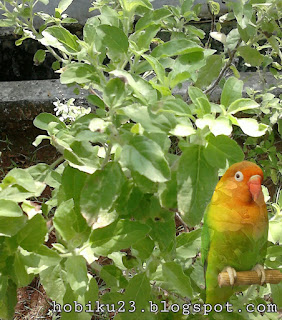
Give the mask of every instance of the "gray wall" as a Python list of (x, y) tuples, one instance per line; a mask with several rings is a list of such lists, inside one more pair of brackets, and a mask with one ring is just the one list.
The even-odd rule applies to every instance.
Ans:
[[(88, 10), (91, 6), (92, 0), (74, 0), (73, 2), (66, 11), (69, 16), (77, 19), (80, 24), (84, 24), (88, 17), (93, 16), (93, 12), (89, 12)], [(47, 13), (51, 15), (54, 14), (54, 9), (58, 6), (59, 0), (51, 0), (47, 6), (40, 2), (36, 6), (35, 11), (42, 11)], [(152, 0), (152, 4), (154, 8), (159, 8), (165, 5), (178, 5), (180, 1), (176, 0)], [(195, 4), (199, 3), (203, 4), (201, 16), (204, 17), (208, 17), (209, 16), (207, 8), (207, 1), (203, 0), (195, 0)], [(226, 12), (226, 7), (221, 0), (214, 0), (220, 4), (222, 12)], [(0, 15), (0, 20), (2, 17)], [(0, 12), (1, 14), (1, 9)]]

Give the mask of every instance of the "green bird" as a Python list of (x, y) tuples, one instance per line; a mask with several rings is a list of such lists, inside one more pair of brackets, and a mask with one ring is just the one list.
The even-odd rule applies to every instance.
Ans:
[(218, 274), (223, 271), (228, 271), (230, 282), (233, 285), (236, 277), (236, 271), (241, 271), (256, 270), (261, 279), (262, 284), (265, 280), (265, 275), (263, 265), (266, 253), (268, 230), (268, 218), (266, 206), (261, 187), (261, 183), (263, 179), (263, 173), (260, 167), (251, 162), (244, 161), (233, 165), (227, 170), (218, 183), (211, 200), (205, 212), (202, 233), (202, 242), (201, 255), (205, 273), (206, 297), (205, 302), (213, 305), (217, 303), (225, 303), (235, 291), (240, 291), (240, 287), (224, 287), (220, 288), (218, 284)]

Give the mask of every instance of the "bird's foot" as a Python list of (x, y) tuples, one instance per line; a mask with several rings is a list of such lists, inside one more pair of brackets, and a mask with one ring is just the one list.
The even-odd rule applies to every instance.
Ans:
[(230, 285), (233, 286), (235, 282), (237, 275), (236, 270), (233, 268), (229, 266), (225, 267), (222, 271), (223, 272), (227, 272), (229, 276)]
[(262, 286), (265, 282), (266, 277), (264, 267), (262, 265), (259, 264), (255, 265), (252, 269), (252, 270), (256, 271), (258, 275), (261, 279), (261, 284)]

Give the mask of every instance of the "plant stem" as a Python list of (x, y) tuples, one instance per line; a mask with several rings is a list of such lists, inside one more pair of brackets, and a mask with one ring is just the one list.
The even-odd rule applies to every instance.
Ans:
[[(211, 22), (211, 31), (209, 32), (213, 32), (215, 29), (215, 16), (212, 12), (210, 8), (209, 4), (207, 4), (208, 10), (212, 17)], [(205, 46), (205, 48), (209, 48), (209, 47), (211, 43), (211, 38), (212, 40), (210, 33), (209, 34), (208, 40)]]
[(101, 167), (102, 171), (104, 169), (105, 165), (109, 162), (111, 154), (112, 145), (110, 142), (109, 145), (106, 147), (104, 144), (105, 151), (106, 149), (106, 154), (102, 164)]
[(229, 59), (223, 68), (220, 72), (219, 76), (218, 77), (204, 92), (204, 94), (209, 94), (213, 91), (225, 74), (226, 72), (232, 64), (235, 54), (242, 41), (243, 40), (239, 40), (234, 50), (230, 53), (229, 58)]
[(50, 169), (53, 169), (63, 162), (65, 161), (63, 160), (65, 160), (63, 156), (60, 157), (56, 160), (50, 165)]

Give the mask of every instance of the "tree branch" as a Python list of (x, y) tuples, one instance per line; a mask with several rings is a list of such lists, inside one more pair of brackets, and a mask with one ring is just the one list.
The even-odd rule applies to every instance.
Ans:
[[(254, 284), (261, 285), (261, 279), (258, 275), (256, 271), (240, 271), (242, 272), (237, 272), (237, 276), (235, 280), (234, 286), (245, 285), (250, 285)], [(265, 283), (276, 284), (280, 283), (282, 280), (282, 272), (280, 272), (280, 270), (269, 269), (265, 269), (265, 277), (266, 275)], [(218, 274), (218, 283), (220, 287), (229, 286), (231, 286), (229, 276), (227, 272), (222, 272)]]
[(225, 73), (232, 64), (235, 54), (242, 41), (243, 40), (239, 40), (234, 50), (229, 54), (229, 58), (222, 70), (221, 70), (219, 75), (217, 79), (204, 91), (204, 94), (208, 94), (212, 92), (218, 84), (222, 78), (225, 74)]

